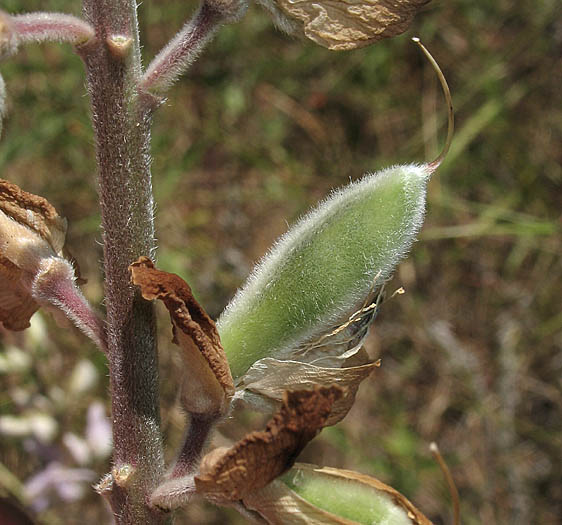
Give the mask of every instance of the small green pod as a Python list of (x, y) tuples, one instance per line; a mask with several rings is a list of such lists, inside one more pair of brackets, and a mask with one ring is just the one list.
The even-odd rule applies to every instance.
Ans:
[(309, 341), (326, 334), (350, 317), (364, 302), (373, 289), (389, 277), (400, 260), (406, 255), (423, 223), (427, 182), (444, 158), (450, 146), (454, 128), (453, 108), (449, 89), (439, 66), (418, 38), (414, 39), (431, 63), (439, 78), (448, 106), (448, 132), (444, 150), (431, 163), (394, 166), (369, 175), (337, 191), (305, 216), (279, 240), (257, 266), (245, 284), (237, 293), (218, 320), (217, 327), (235, 380), (241, 377), (253, 363), (264, 357), (287, 359)]
[(238, 378), (257, 360), (265, 357), (286, 358), (295, 347), (325, 332), (349, 316), (365, 300), (375, 283), (379, 284), (389, 277), (397, 264), (409, 250), (423, 222), (427, 181), (434, 169), (429, 165), (412, 164), (392, 167), (367, 176), (337, 191), (304, 217), (277, 241), (227, 307), (217, 323), (219, 332), (234, 378)]
[(431, 525), (430, 521), (403, 495), (391, 487), (370, 476), (351, 471), (298, 463), (285, 474), (266, 487), (244, 498), (243, 502), (246, 507), (257, 512), (271, 523), (326, 525), (348, 525), (353, 524), (376, 525)]

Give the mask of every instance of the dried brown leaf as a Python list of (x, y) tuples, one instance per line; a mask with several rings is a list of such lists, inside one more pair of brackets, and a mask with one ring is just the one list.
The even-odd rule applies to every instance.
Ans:
[(140, 287), (142, 296), (147, 300), (160, 299), (169, 311), (173, 327), (173, 342), (179, 345), (184, 352), (183, 357), (186, 363), (186, 378), (183, 394), (184, 405), (188, 411), (198, 413), (224, 413), (228, 405), (228, 401), (234, 392), (233, 381), (225, 354), (214, 322), (194, 298), (190, 287), (182, 278), (174, 274), (158, 270), (148, 257), (141, 257), (129, 266), (134, 284)]
[(284, 30), (292, 34), (301, 33), (318, 44), (332, 50), (348, 50), (370, 45), (382, 39), (399, 35), (407, 29), (415, 13), (430, 0), (258, 0), (272, 12), (277, 24)]
[(59, 216), (56, 210), (45, 198), (26, 192), (8, 181), (0, 179), (0, 210), (13, 220), (27, 227), (36, 233), (48, 243), (55, 254), (61, 255), (65, 240), (67, 225), (66, 219)]
[(195, 479), (197, 490), (209, 499), (216, 501), (236, 501), (261, 488), (291, 467), (298, 455), (306, 445), (325, 425), (335, 401), (341, 397), (342, 389), (334, 386), (329, 388), (317, 388), (310, 390), (286, 392), (281, 408), (270, 421), (264, 431), (252, 432), (218, 457), (212, 464), (206, 460), (204, 467)]
[(32, 315), (38, 310), (39, 306), (35, 300), (30, 295), (29, 288), (24, 285), (22, 281), (23, 272), (6, 258), (0, 256), (0, 321), (7, 329), (17, 331), (23, 330), (30, 325), (29, 321)]
[(317, 386), (327, 387), (334, 385), (342, 387), (344, 393), (341, 398), (334, 402), (329, 416), (326, 422), (326, 426), (334, 425), (345, 417), (353, 405), (357, 391), (361, 382), (369, 376), (374, 369), (380, 366), (380, 360), (359, 366), (339, 368), (329, 368), (293, 361), (283, 361), (270, 358), (265, 358), (255, 363), (245, 374), (238, 385), (236, 397), (249, 406), (256, 409), (269, 409), (271, 404), (267, 402), (281, 403), (285, 391), (311, 389)]

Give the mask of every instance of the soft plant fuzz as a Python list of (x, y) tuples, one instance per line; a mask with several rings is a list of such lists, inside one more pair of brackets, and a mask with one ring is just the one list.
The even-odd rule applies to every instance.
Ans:
[(82, 44), (95, 37), (95, 33), (94, 28), (89, 24), (83, 20), (74, 16), (61, 13), (34, 12), (13, 16), (11, 21), (13, 30), (16, 35), (18, 44), (33, 42), (69, 42), (76, 45)]
[(247, 282), (230, 303), (218, 321), (218, 329), (235, 378), (239, 377), (257, 360), (264, 357), (284, 358), (290, 355), (292, 349), (321, 334), (348, 317), (361, 304), (372, 289), (389, 277), (397, 264), (408, 252), (423, 222), (427, 181), (433, 170), (427, 165), (412, 164), (391, 167), (369, 175), (337, 191), (304, 217), (279, 240), (253, 271)]
[(81, 45), (94, 39), (95, 35), (94, 28), (85, 21), (74, 16), (61, 13), (35, 12), (12, 16), (0, 10), (0, 59), (15, 54), (20, 45), (28, 43), (51, 42), (68, 42), (74, 45)]
[(245, 0), (205, 0), (201, 4), (196, 14), (159, 53), (148, 67), (139, 83), (139, 89), (146, 92), (160, 93), (170, 87), (192, 64), (198, 57), (208, 43), (222, 25), (236, 22), (240, 20), (247, 10), (248, 4)]

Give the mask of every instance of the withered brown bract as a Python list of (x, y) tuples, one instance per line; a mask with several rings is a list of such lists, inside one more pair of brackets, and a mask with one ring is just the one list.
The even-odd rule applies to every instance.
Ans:
[(292, 466), (298, 455), (310, 440), (314, 438), (325, 425), (334, 404), (342, 395), (340, 387), (318, 388), (311, 390), (305, 390), (286, 392), (280, 409), (269, 422), (265, 430), (253, 432), (214, 459), (211, 464), (204, 458), (200, 474), (195, 479), (197, 490), (208, 499), (220, 502), (241, 500), (250, 493), (263, 487)]
[(214, 322), (194, 298), (190, 287), (182, 278), (174, 274), (157, 269), (148, 257), (141, 257), (130, 266), (133, 284), (139, 286), (144, 299), (149, 300), (159, 299), (163, 301), (170, 314), (173, 327), (173, 342), (181, 347), (184, 352), (182, 355), (187, 365), (184, 372), (190, 376), (185, 378), (182, 399), (185, 410), (194, 413), (211, 413), (222, 414), (227, 410), (230, 399), (234, 392), (232, 376)]
[(336, 385), (343, 388), (343, 395), (334, 402), (324, 426), (331, 426), (342, 420), (347, 414), (353, 405), (357, 391), (362, 381), (368, 377), (374, 369), (380, 367), (380, 360), (367, 362), (358, 366), (345, 366), (341, 368), (335, 368), (323, 367), (291, 360), (285, 361), (270, 358), (266, 358), (255, 363), (243, 377), (238, 385), (235, 399), (255, 410), (268, 411), (282, 402), (286, 390), (296, 390), (318, 386), (328, 387), (332, 385)]

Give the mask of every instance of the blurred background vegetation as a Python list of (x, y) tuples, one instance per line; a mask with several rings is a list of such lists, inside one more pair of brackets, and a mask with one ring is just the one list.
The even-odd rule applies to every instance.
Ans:
[[(409, 38), (418, 34), (436, 57), (449, 81), (456, 109), (457, 131), (450, 155), (429, 186), (427, 219), (420, 239), (388, 288), (404, 287), (407, 293), (386, 303), (366, 343), (369, 352), (382, 358), (382, 367), (362, 385), (356, 404), (342, 424), (326, 429), (305, 451), (300, 460), (356, 470), (378, 477), (404, 493), (436, 523), (451, 523), (451, 507), (445, 483), (427, 447), (437, 440), (460, 489), (463, 524), (555, 524), (562, 514), (562, 351), (562, 20), (559, 0), (508, 2), (434, 0), (427, 5), (406, 34), (361, 50), (336, 53), (288, 37), (275, 30), (266, 13), (254, 5), (240, 24), (224, 28), (186, 77), (176, 85), (154, 119), (153, 166), (160, 267), (184, 276), (212, 316), (216, 317), (270, 243), (314, 203), (350, 179), (391, 164), (429, 160), (435, 156), (444, 138), (445, 106), (434, 73)], [(24, 483), (35, 495), (31, 507), (39, 524), (106, 523), (109, 515), (89, 485), (110, 468), (106, 450), (96, 450), (95, 430), (104, 427), (91, 413), (101, 400), (108, 408), (105, 360), (76, 330), (60, 330), (49, 316), (37, 313), (29, 330), (19, 334), (0, 332), (0, 494), (24, 500)], [(82, 64), (67, 45), (28, 46), (0, 66), (9, 94), (9, 112), (0, 146), (0, 176), (50, 200), (69, 221), (68, 245), (88, 281), (83, 290), (94, 304), (102, 303), (101, 245), (93, 144)], [(145, 64), (162, 47), (197, 5), (194, 1), (145, 0), (139, 7)], [(163, 423), (169, 443), (178, 442), (184, 422), (175, 400), (182, 366), (170, 341), (169, 325), (164, 316), (160, 325)], [(245, 523), (236, 513), (199, 503), (180, 516), (178, 523)], [(79, 2), (67, 0), (4, 0), (1, 8), (12, 13), (50, 9), (80, 14)], [(42, 486), (36, 477), (56, 464), (65, 483)], [(241, 414), (239, 429), (230, 429), (229, 438), (258, 423)]]

